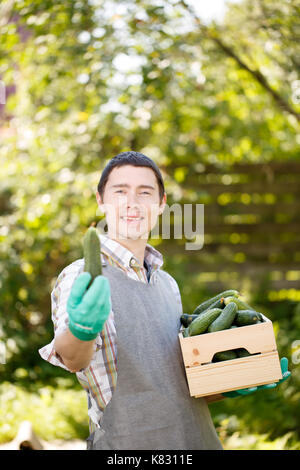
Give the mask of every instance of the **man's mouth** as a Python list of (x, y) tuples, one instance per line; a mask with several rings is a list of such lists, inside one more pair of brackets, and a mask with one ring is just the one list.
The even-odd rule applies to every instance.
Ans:
[(121, 217), (121, 219), (129, 222), (132, 221), (140, 221), (144, 219), (144, 217), (132, 216), (123, 216), (125, 217)]

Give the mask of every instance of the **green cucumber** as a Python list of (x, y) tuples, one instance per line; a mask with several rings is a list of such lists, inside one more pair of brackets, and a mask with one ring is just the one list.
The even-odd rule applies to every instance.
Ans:
[(223, 330), (228, 329), (230, 328), (235, 318), (237, 311), (237, 307), (235, 303), (234, 302), (230, 302), (222, 311), (222, 313), (210, 324), (208, 328), (208, 332), (214, 332)]
[(216, 362), (230, 360), (235, 359), (238, 357), (237, 353), (233, 350), (228, 350), (226, 351), (222, 351), (214, 354), (212, 361), (212, 362)]
[(228, 297), (224, 300), (225, 304), (226, 305), (231, 302), (237, 303), (236, 304), (239, 310), (253, 310), (253, 308), (248, 304), (240, 299), (239, 297), (231, 296), (232, 297)]
[(199, 314), (204, 311), (208, 309), (210, 307), (217, 301), (221, 299), (222, 297), (227, 298), (225, 297), (233, 296), (234, 297), (239, 295), (239, 291), (231, 289), (233, 290), (228, 290), (224, 291), (209, 299), (199, 304), (193, 312), (193, 314)]
[(184, 328), (182, 331), (182, 335), (184, 338), (189, 336), (189, 333), (188, 328)]
[(181, 324), (185, 327), (188, 327), (191, 322), (196, 318), (199, 316), (197, 315), (190, 315), (186, 313), (183, 313), (180, 317)]
[(247, 357), (251, 355), (245, 348), (239, 348), (234, 351), (237, 353), (238, 358)]
[(221, 299), (216, 300), (212, 305), (205, 310), (201, 312), (198, 314), (192, 314), (195, 315), (201, 315), (208, 310), (210, 310), (214, 308), (219, 308), (223, 309), (225, 306), (225, 298), (223, 297), (221, 297)]
[(91, 226), (88, 229), (84, 237), (83, 243), (84, 261), (84, 271), (90, 273), (92, 277), (87, 288), (90, 286), (93, 281), (97, 276), (102, 274), (102, 270), (101, 251), (100, 239), (98, 235), (96, 227)]
[(197, 316), (190, 324), (188, 327), (189, 332), (189, 336), (193, 336), (201, 334), (205, 332), (210, 324), (211, 323), (220, 315), (223, 310), (218, 308), (213, 308), (215, 309), (208, 310), (202, 315)]
[(255, 324), (260, 322), (260, 313), (253, 310), (238, 310), (236, 316), (235, 320), (235, 324), (238, 326), (245, 326)]

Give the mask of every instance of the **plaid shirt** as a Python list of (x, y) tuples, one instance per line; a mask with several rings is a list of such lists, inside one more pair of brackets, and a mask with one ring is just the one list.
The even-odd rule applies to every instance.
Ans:
[[(88, 367), (76, 373), (78, 380), (87, 393), (88, 403), (89, 427), (91, 433), (99, 426), (99, 422), (105, 408), (109, 402), (116, 386), (117, 376), (116, 364), (117, 354), (117, 338), (112, 309), (102, 330), (98, 335), (94, 344), (94, 354)], [(69, 320), (66, 306), (73, 282), (84, 270), (84, 258), (77, 260), (66, 267), (59, 275), (51, 295), (51, 303), (52, 319), (54, 326), (54, 340), (39, 350), (41, 357), (55, 366), (59, 366), (71, 372), (63, 362), (59, 355), (55, 352), (54, 345), (55, 337), (67, 329)], [(132, 252), (117, 242), (99, 233), (101, 244), (101, 257), (110, 264), (123, 270), (132, 279), (147, 283), (153, 283), (153, 273), (163, 266), (163, 258), (160, 252), (147, 243), (144, 260), (148, 268), (148, 273), (144, 266), (142, 267)], [(175, 296), (182, 313), (182, 306), (181, 297), (178, 285), (174, 278), (167, 273), (171, 281)]]

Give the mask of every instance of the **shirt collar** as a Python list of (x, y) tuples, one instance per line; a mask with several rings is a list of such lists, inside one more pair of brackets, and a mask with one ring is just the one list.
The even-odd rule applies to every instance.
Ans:
[[(101, 252), (108, 256), (112, 257), (117, 263), (123, 266), (128, 269), (132, 268), (132, 262), (139, 262), (133, 253), (128, 249), (116, 241), (111, 239), (107, 236), (103, 234), (99, 234), (101, 245)], [(149, 244), (147, 242), (145, 249), (145, 255), (144, 259), (148, 264), (150, 266), (151, 270), (155, 270), (159, 268), (163, 265), (163, 257), (161, 253)]]

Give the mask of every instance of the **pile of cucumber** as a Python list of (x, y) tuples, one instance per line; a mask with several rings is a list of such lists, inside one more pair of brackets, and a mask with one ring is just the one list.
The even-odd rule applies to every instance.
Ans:
[[(240, 293), (236, 290), (231, 289), (222, 292), (198, 305), (191, 315), (185, 313), (181, 315), (180, 320), (183, 327), (183, 337), (193, 336), (211, 332), (215, 332), (227, 329), (256, 324), (264, 321), (262, 314), (254, 309), (248, 304), (241, 299)], [(213, 362), (224, 360), (234, 359), (238, 357), (245, 357), (249, 355), (248, 351), (242, 348), (239, 349), (220, 352), (215, 354), (213, 358)]]

